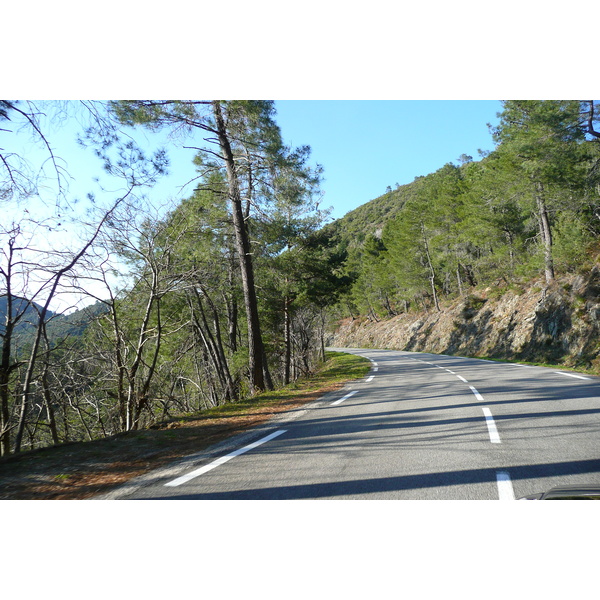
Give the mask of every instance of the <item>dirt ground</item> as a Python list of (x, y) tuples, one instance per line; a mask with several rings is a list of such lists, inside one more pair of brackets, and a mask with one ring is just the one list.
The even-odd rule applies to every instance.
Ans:
[(25, 500), (46, 500), (87, 499), (99, 494), (104, 494), (131, 479), (183, 457), (200, 451), (227, 438), (264, 422), (279, 413), (297, 408), (329, 392), (339, 388), (344, 384), (336, 383), (313, 392), (308, 392), (292, 399), (286, 399), (272, 403), (268, 406), (255, 406), (234, 416), (172, 421), (151, 429), (131, 432), (92, 442), (65, 444), (59, 446), (26, 452), (0, 460), (0, 499)]

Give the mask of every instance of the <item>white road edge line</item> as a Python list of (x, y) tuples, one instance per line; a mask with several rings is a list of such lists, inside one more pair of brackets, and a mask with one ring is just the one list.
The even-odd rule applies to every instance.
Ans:
[(556, 372), (554, 373), (559, 374), (575, 378), (585, 380), (589, 380), (589, 378), (587, 377), (582, 376), (573, 374), (571, 373), (560, 372)]
[(497, 471), (497, 483), (499, 496), (499, 500), (515, 500), (514, 490), (508, 473), (503, 471)]
[(365, 382), (367, 383), (372, 381), (374, 379), (374, 375), (372, 375), (368, 378), (367, 378)]
[(501, 443), (501, 441), (492, 415), (490, 410), (486, 407), (481, 407), (485, 417), (491, 443)]
[(331, 406), (337, 405), (341, 403), (352, 396), (358, 392), (358, 389), (347, 394), (341, 398), (336, 401), (331, 403)]
[(235, 457), (240, 455), (261, 445), (286, 432), (286, 430), (279, 430), (257, 441), (220, 458), (204, 466), (165, 484), (166, 487), (176, 487), (185, 483), (221, 465)]

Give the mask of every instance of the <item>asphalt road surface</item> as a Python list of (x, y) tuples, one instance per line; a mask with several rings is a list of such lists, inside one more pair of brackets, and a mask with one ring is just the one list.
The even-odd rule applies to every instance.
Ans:
[(370, 499), (511, 500), (561, 485), (600, 484), (600, 379), (561, 370), (422, 353), (383, 350), (335, 349), (365, 356), (373, 362), (370, 375), (263, 426), (177, 464), (139, 478), (106, 497), (128, 499), (254, 499)]

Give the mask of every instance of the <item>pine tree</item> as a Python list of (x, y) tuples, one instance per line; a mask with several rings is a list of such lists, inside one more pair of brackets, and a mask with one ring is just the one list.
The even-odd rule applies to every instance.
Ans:
[(500, 116), (500, 122), (493, 132), (495, 140), (499, 145), (496, 152), (506, 158), (511, 169), (522, 174), (529, 186), (529, 193), (534, 202), (544, 260), (544, 275), (547, 283), (553, 282), (555, 275), (553, 248), (554, 244), (552, 226), (555, 215), (560, 206), (560, 195), (558, 191), (580, 186), (584, 178), (585, 158), (586, 149), (583, 144), (585, 133), (581, 126), (580, 115), (581, 107), (579, 101), (505, 101)]

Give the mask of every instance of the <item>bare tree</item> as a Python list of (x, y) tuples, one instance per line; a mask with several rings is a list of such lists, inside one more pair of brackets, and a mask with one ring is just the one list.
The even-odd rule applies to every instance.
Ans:
[[(166, 126), (177, 132), (199, 132), (203, 135), (205, 144), (194, 148), (200, 152), (198, 162), (203, 173), (199, 178), (205, 177), (208, 172), (220, 169), (226, 172), (231, 212), (243, 289), (248, 329), (249, 366), (252, 391), (270, 389), (273, 385), (266, 358), (259, 316), (248, 220), (250, 206), (255, 206), (253, 178), (254, 169), (248, 168), (249, 160), (255, 164), (276, 160), (281, 144), (279, 130), (271, 118), (273, 110), (272, 103), (260, 101), (255, 102), (191, 101), (143, 101), (115, 102), (112, 107), (123, 123), (130, 125), (141, 124), (154, 129)], [(244, 189), (243, 173), (248, 175)]]
[[(4, 455), (11, 452), (11, 433), (15, 430), (14, 451), (19, 452), (22, 447), (28, 419), (31, 413), (34, 384), (39, 381), (46, 398), (51, 397), (46, 386), (49, 379), (45, 361), (41, 376), (37, 367), (39, 357), (51, 350), (48, 345), (43, 349), (47, 322), (51, 314), (50, 305), (64, 290), (69, 277), (76, 277), (78, 268), (90, 254), (103, 228), (111, 221), (117, 208), (134, 194), (138, 188), (152, 184), (164, 170), (164, 154), (160, 153), (148, 160), (130, 140), (121, 142), (114, 127), (112, 131), (112, 157), (107, 144), (97, 154), (104, 159), (104, 167), (111, 175), (119, 177), (124, 183), (123, 192), (103, 209), (98, 209), (97, 219), (86, 225), (79, 220), (80, 236), (77, 242), (69, 242), (75, 249), (67, 247), (53, 235), (61, 230), (61, 217), (56, 213), (47, 219), (34, 214), (20, 204), (19, 214), (11, 225), (0, 229), (0, 245), (2, 252), (0, 263), (0, 299), (4, 300), (4, 325), (0, 331), (2, 342), (2, 353), (0, 363), (0, 453)], [(2, 199), (16, 201), (31, 197), (37, 190), (38, 176), (23, 157), (14, 152), (2, 149), (0, 157), (0, 185), (2, 189)], [(25, 103), (27, 110), (21, 109), (19, 102), (1, 101), (0, 106), (0, 121), (14, 123), (18, 115), (35, 138), (44, 144), (53, 166), (58, 186), (55, 206), (60, 207), (64, 198), (66, 176), (38, 120), (42, 116), (33, 103)], [(16, 346), (16, 331), (28, 320), (29, 344), (26, 352)], [(45, 414), (49, 416), (52, 429), (52, 407), (46, 402)], [(21, 378), (14, 377), (18, 368), (23, 370)]]
[[(45, 132), (42, 122), (47, 115), (45, 111), (50, 111), (56, 114), (61, 109), (58, 103), (38, 103), (30, 101), (20, 101), (0, 100), (0, 131), (4, 133), (2, 145), (0, 149), (0, 202), (19, 201), (30, 198), (37, 193), (40, 185), (50, 178), (56, 182), (56, 200), (58, 205), (64, 202), (68, 186), (69, 175), (65, 168), (64, 163), (56, 154)], [(19, 142), (25, 138), (42, 147), (46, 158), (39, 164), (32, 163), (22, 150)]]

